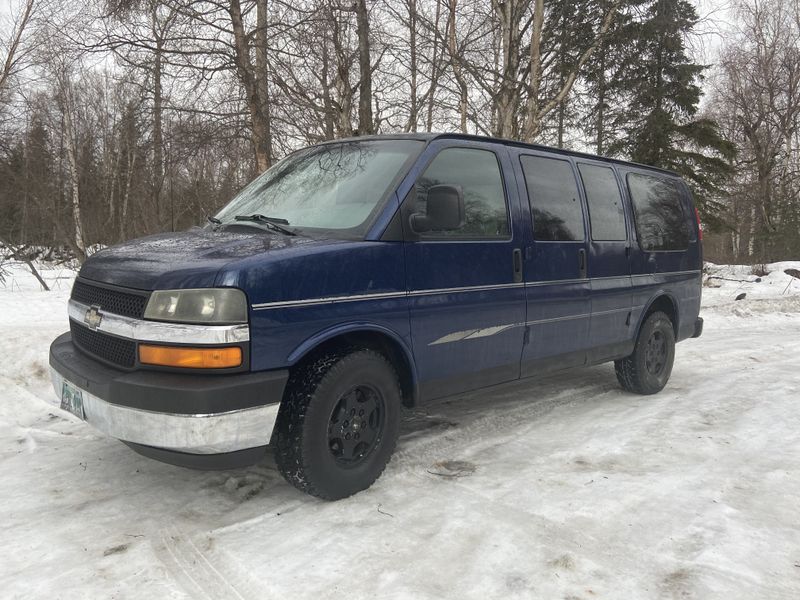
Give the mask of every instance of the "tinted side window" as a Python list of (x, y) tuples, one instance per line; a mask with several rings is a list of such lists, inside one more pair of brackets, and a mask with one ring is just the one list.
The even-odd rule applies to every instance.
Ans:
[(587, 200), (592, 240), (602, 241), (618, 241), (627, 239), (623, 204), (615, 175), (611, 168), (585, 164), (580, 164), (578, 168), (583, 182)]
[(508, 237), (509, 233), (508, 217), (502, 177), (496, 155), (492, 151), (466, 148), (449, 148), (443, 150), (437, 155), (417, 182), (417, 202), (416, 211), (426, 213), (427, 190), (433, 185), (446, 184), (460, 186), (463, 191), (465, 206), (465, 223), (463, 227), (454, 231), (429, 232), (424, 235), (471, 238), (495, 238)]
[(627, 175), (627, 180), (633, 205), (636, 225), (641, 247), (645, 250), (682, 250), (688, 248), (689, 230), (683, 210), (680, 191), (674, 182), (660, 177), (635, 173)]
[(584, 225), (581, 204), (576, 183), (570, 163), (563, 160), (534, 156), (522, 155), (520, 159), (526, 183), (534, 224), (534, 239), (542, 241), (568, 241), (584, 239)]

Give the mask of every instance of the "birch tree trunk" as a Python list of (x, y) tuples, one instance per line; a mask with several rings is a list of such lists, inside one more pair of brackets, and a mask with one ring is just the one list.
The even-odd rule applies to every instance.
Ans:
[(71, 83), (65, 74), (61, 82), (61, 90), (64, 119), (64, 132), (69, 176), (72, 222), (72, 234), (71, 245), (81, 263), (87, 256), (81, 217), (79, 175), (77, 156), (77, 139), (72, 112), (73, 107), (71, 89)]
[(257, 172), (264, 172), (271, 164), (271, 142), (268, 121), (264, 112), (265, 105), (262, 101), (255, 69), (250, 58), (250, 50), (249, 37), (245, 31), (241, 8), (240, 0), (231, 0), (228, 7), (234, 34), (235, 60), (238, 74), (244, 88), (251, 122), (251, 129)]
[(269, 67), (267, 47), (268, 19), (268, 0), (256, 0), (257, 17), (256, 44), (256, 54), (255, 76), (260, 106), (260, 113), (263, 124), (263, 133), (266, 140), (263, 150), (266, 155), (266, 162), (267, 169), (273, 162), (271, 139), (272, 135), (270, 104)]
[(596, 131), (595, 150), (598, 155), (602, 155), (605, 149), (605, 127), (607, 83), (605, 74), (607, 53), (605, 44), (602, 44), (599, 50), (598, 63), (598, 67), (599, 77), (597, 85), (597, 109), (595, 125)]
[(152, 32), (155, 42), (153, 62), (153, 171), (152, 193), (157, 227), (162, 221), (161, 191), (163, 186), (164, 174), (162, 115), (163, 111), (162, 90), (162, 70), (163, 38), (158, 19), (158, 3), (154, 1), (151, 5), (151, 18)]
[(323, 127), (324, 133), (324, 139), (331, 140), (335, 138), (335, 121), (334, 116), (335, 112), (331, 93), (330, 68), (330, 58), (327, 38), (322, 38), (322, 70), (321, 77), (323, 101), (324, 117)]
[(521, 20), (527, 4), (524, 0), (493, 0), (492, 7), (500, 23), (500, 38), (499, 49), (500, 57), (499, 80), (493, 104), (496, 119), (494, 131), (498, 137), (509, 138), (515, 138), (518, 132), (517, 117), (520, 101), (521, 86), (519, 80), (519, 73), (521, 58), (521, 41), (522, 37)]
[(408, 0), (409, 34), (410, 74), (410, 94), (409, 119), (406, 131), (417, 132), (418, 126), (418, 107), (417, 78), (418, 74), (417, 57), (417, 7), (416, 0)]
[(359, 68), (360, 72), (359, 83), (358, 122), (358, 135), (367, 135), (375, 133), (372, 109), (372, 68), (370, 54), (369, 25), (369, 16), (366, 5), (366, 0), (355, 0), (355, 6), (357, 26)]
[(456, 40), (456, 22), (457, 0), (448, 0), (448, 21), (447, 25), (448, 47), (448, 52), (450, 56), (453, 73), (459, 92), (459, 101), (460, 131), (468, 134), (467, 125), (468, 89), (462, 66), (462, 58), (458, 54), (458, 50)]
[(26, 30), (33, 19), (35, 6), (35, 0), (26, 0), (24, 6), (21, 16), (15, 23), (12, 23), (12, 30), (8, 43), (5, 57), (0, 58), (0, 92), (5, 87), (8, 82), (10, 77), (16, 73), (21, 67), (21, 54), (24, 52), (22, 48)]
[(336, 124), (337, 128), (337, 136), (348, 137), (353, 134), (352, 121), (352, 110), (354, 91), (350, 83), (350, 71), (351, 57), (342, 38), (342, 27), (340, 16), (334, 12), (333, 6), (329, 6), (329, 18), (331, 29), (333, 46), (336, 57), (336, 73), (334, 86), (337, 96), (336, 106), (337, 110)]
[(612, 24), (621, 0), (614, 0), (605, 16), (592, 44), (581, 54), (575, 66), (567, 75), (563, 84), (549, 101), (545, 102), (540, 98), (543, 73), (543, 69), (541, 49), (545, 11), (544, 0), (534, 0), (533, 28), (530, 46), (530, 67), (529, 94), (526, 115), (526, 122), (522, 136), (525, 141), (532, 141), (541, 133), (543, 119), (566, 100), (581, 70), (600, 44)]
[(136, 161), (135, 134), (133, 124), (129, 123), (126, 133), (128, 138), (126, 145), (127, 151), (127, 169), (120, 212), (119, 239), (123, 240), (127, 239), (128, 233), (128, 219), (129, 213), (130, 195)]
[[(441, 71), (440, 62), (442, 62), (439, 52), (439, 36), (434, 34), (433, 38), (432, 61), (432, 73), (430, 85), (428, 91), (426, 92), (427, 100), (426, 131), (432, 131), (433, 125), (433, 113), (436, 90), (438, 86), (438, 82)], [(436, 0), (436, 5), (434, 23), (435, 30), (438, 31), (441, 12), (442, 0)], [(445, 53), (442, 49), (441, 54)]]

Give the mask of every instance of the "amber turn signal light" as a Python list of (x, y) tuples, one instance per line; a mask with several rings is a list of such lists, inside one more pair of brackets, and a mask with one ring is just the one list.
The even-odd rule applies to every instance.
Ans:
[(214, 369), (238, 367), (242, 364), (242, 352), (240, 347), (205, 348), (160, 346), (139, 344), (139, 359), (142, 364), (185, 368), (208, 369)]

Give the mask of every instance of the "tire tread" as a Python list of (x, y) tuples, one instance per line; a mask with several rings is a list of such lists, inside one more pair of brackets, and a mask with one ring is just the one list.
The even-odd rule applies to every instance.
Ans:
[[(352, 495), (356, 491), (343, 495), (335, 494), (318, 486), (311, 473), (313, 466), (308, 463), (304, 437), (304, 421), (319, 387), (327, 377), (335, 377), (338, 371), (348, 369), (350, 364), (365, 357), (382, 361), (391, 372), (398, 390), (400, 386), (396, 370), (383, 354), (370, 349), (360, 348), (343, 348), (323, 353), (292, 372), (286, 386), (286, 393), (280, 408), (273, 432), (271, 444), (275, 450), (274, 454), (277, 468), (286, 481), (302, 492), (326, 500), (340, 499)], [(388, 457), (394, 452), (397, 436), (390, 436), (386, 441), (392, 444)], [(374, 478), (380, 477), (389, 461), (387, 457)]]
[[(642, 325), (632, 353), (628, 356), (614, 362), (616, 376), (623, 389), (630, 392), (645, 395), (650, 395), (659, 392), (663, 387), (654, 386), (652, 382), (648, 380), (648, 374), (644, 372), (643, 363), (639, 358), (647, 341), (652, 324), (662, 319), (669, 323), (671, 332), (672, 322), (668, 315), (661, 311), (656, 311), (649, 314)], [(672, 344), (674, 345), (674, 338)]]

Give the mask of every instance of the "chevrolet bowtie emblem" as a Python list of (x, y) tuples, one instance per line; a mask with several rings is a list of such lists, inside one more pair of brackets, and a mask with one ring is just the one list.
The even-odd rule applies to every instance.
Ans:
[(102, 321), (103, 315), (99, 311), (99, 306), (91, 306), (86, 312), (84, 318), (84, 323), (92, 330), (96, 330)]

